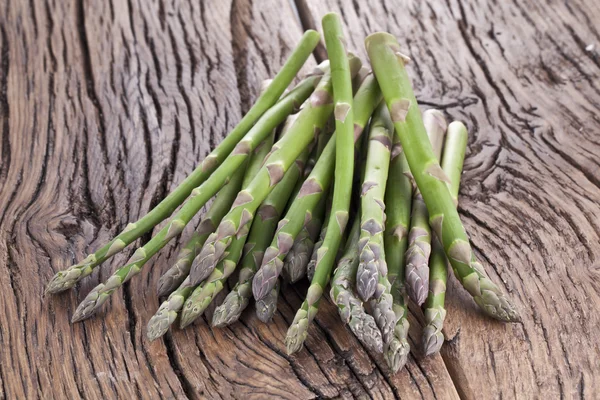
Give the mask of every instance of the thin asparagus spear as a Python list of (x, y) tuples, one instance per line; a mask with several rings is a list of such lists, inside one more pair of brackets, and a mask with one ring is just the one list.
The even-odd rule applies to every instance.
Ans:
[[(252, 286), (254, 298), (259, 299), (267, 295), (272, 288), (279, 276), (283, 267), (283, 261), (290, 250), (285, 246), (280, 248), (279, 243), (286, 243), (290, 241), (294, 241), (304, 225), (312, 219), (316, 207), (329, 189), (333, 175), (336, 154), (336, 135), (334, 132), (317, 163), (304, 183), (297, 197), (292, 203), (285, 216), (280, 222), (275, 238), (266, 252), (261, 267), (255, 275)], [(375, 107), (382, 97), (377, 82), (371, 73), (364, 81), (354, 99), (355, 108), (354, 123), (354, 141), (358, 140)]]
[[(237, 193), (240, 189), (242, 181), (235, 189), (232, 193), (231, 189), (223, 190), (231, 184), (227, 184), (219, 193), (211, 206), (211, 210), (203, 220), (197, 232), (194, 233), (188, 242), (180, 252), (174, 265), (170, 268), (162, 275), (157, 284), (157, 292), (159, 297), (165, 296), (178, 288), (188, 275), (193, 261), (201, 249), (210, 233), (214, 231), (221, 220), (230, 208)], [(276, 129), (274, 129), (271, 134), (256, 147), (246, 170), (246, 177), (253, 177), (261, 166), (262, 162), (272, 146), (275, 138)], [(272, 80), (265, 80), (262, 84), (261, 95), (268, 87)], [(220, 193), (224, 191), (227, 192), (222, 195)]]
[(409, 325), (408, 318), (407, 299), (405, 287), (404, 257), (408, 241), (408, 231), (410, 222), (413, 185), (409, 177), (410, 171), (398, 134), (394, 134), (394, 141), (385, 198), (386, 210), (386, 230), (384, 234), (385, 253), (388, 266), (388, 276), (392, 286), (392, 295), (394, 299), (393, 310), (397, 319), (393, 338), (383, 354), (388, 365), (393, 372), (400, 370), (406, 363), (410, 350), (410, 346), (408, 342), (408, 333)]
[(397, 319), (393, 309), (393, 298), (391, 292), (391, 284), (388, 278), (384, 247), (385, 210), (384, 199), (388, 175), (391, 153), (393, 127), (386, 105), (382, 102), (376, 109), (371, 121), (367, 156), (364, 177), (361, 189), (361, 230), (359, 242), (359, 264), (356, 277), (357, 289), (360, 296), (365, 300), (373, 297), (372, 303), (373, 315), (382, 334), (383, 343), (388, 344), (392, 338)]
[[(192, 294), (186, 301), (181, 318), (181, 328), (185, 327), (201, 315), (212, 300), (213, 296), (223, 288), (227, 279), (234, 271), (240, 259), (247, 236), (234, 236), (228, 249), (228, 254), (220, 261), (207, 279), (196, 288)], [(277, 217), (287, 202), (287, 198), (293, 189), (296, 181), (300, 175), (310, 152), (310, 148), (306, 147), (299, 156), (295, 163), (290, 167), (283, 178), (270, 193), (258, 209), (256, 222), (264, 229), (264, 221), (272, 220), (273, 224), (277, 221)], [(248, 188), (252, 183), (252, 181), (243, 187)], [(293, 134), (293, 123), (289, 133)], [(271, 237), (267, 232), (261, 232)]]
[(396, 129), (406, 153), (407, 160), (416, 183), (422, 194), (430, 215), (430, 224), (443, 245), (445, 253), (449, 260), (458, 279), (485, 313), (496, 319), (511, 322), (519, 321), (519, 315), (516, 309), (499, 287), (490, 280), (483, 267), (476, 259), (446, 184), (448, 180), (436, 159), (428, 139), (407, 72), (404, 67), (407, 57), (401, 54), (397, 40), (391, 35), (386, 33), (376, 33), (366, 37), (365, 44), (372, 66), (385, 98)]
[[(411, 225), (408, 238), (409, 242), (406, 254), (406, 288), (409, 296), (417, 305), (422, 305), (426, 298), (429, 285), (429, 259), (431, 252), (431, 231), (428, 219), (428, 210), (418, 189), (414, 192), (412, 204)], [(428, 110), (423, 113), (423, 122), (437, 160), (441, 159), (442, 148), (447, 124), (443, 115), (439, 110)]]
[[(430, 355), (438, 352), (444, 341), (442, 330), (446, 312), (444, 306), (447, 280), (448, 276), (447, 261), (442, 246), (437, 239), (432, 242), (432, 253), (430, 261), (430, 275), (429, 292), (424, 311), (426, 325), (423, 331), (423, 347), (425, 355)], [(468, 136), (466, 127), (460, 121), (454, 121), (448, 127), (441, 167), (452, 183), (447, 185), (455, 205), (458, 203), (458, 194)]]
[(373, 317), (365, 312), (361, 300), (355, 296), (353, 290), (356, 280), (356, 273), (359, 262), (358, 242), (360, 234), (360, 218), (356, 217), (347, 241), (344, 252), (338, 263), (332, 280), (330, 296), (338, 308), (339, 314), (343, 322), (348, 325), (356, 337), (369, 349), (374, 352), (379, 353), (383, 352), (383, 343), (381, 333)]
[[(95, 267), (122, 250), (128, 245), (140, 237), (170, 215), (190, 194), (194, 189), (207, 180), (214, 170), (225, 160), (235, 147), (257, 122), (261, 116), (274, 105), (291, 82), (320, 40), (320, 36), (316, 31), (308, 30), (303, 36), (298, 45), (274, 79), (268, 90), (263, 93), (248, 112), (217, 148), (213, 150), (193, 172), (174, 190), (154, 208), (136, 222), (128, 224), (122, 232), (109, 242), (80, 262), (63, 271), (59, 271), (47, 285), (46, 293), (57, 293), (73, 287), (77, 282), (91, 273)], [(281, 105), (274, 108), (285, 109), (288, 100), (297, 100), (294, 95), (285, 102), (285, 98), (280, 101)], [(296, 103), (301, 104), (302, 100)]]
[(335, 12), (324, 15), (322, 22), (327, 50), (330, 58), (331, 72), (334, 90), (336, 137), (336, 148), (335, 179), (331, 214), (328, 223), (327, 233), (317, 258), (317, 267), (305, 300), (298, 311), (287, 333), (286, 344), (288, 354), (292, 354), (301, 348), (308, 333), (307, 327), (316, 314), (320, 300), (330, 277), (331, 272), (349, 216), (349, 208), (352, 191), (352, 186), (354, 166), (354, 142), (353, 101), (350, 69), (343, 36), (340, 18)]
[[(227, 158), (210, 176), (206, 181), (192, 191), (190, 197), (177, 213), (172, 217), (170, 222), (162, 229), (147, 243), (136, 250), (125, 266), (120, 268), (104, 283), (97, 285), (79, 305), (72, 318), (72, 322), (80, 321), (89, 317), (104, 303), (113, 292), (134, 276), (140, 272), (146, 262), (174, 237), (179, 235), (192, 218), (217, 191), (225, 184), (248, 157), (258, 144), (280, 123), (292, 112), (300, 100), (305, 99), (313, 89), (315, 81), (321, 77), (311, 77), (306, 79), (298, 87), (286, 95), (282, 101), (278, 103), (281, 107), (276, 106), (267, 111), (259, 121), (255, 124)], [(198, 284), (192, 279), (192, 284)], [(274, 86), (274, 82), (269, 86)]]
[[(201, 245), (202, 246), (209, 234), (213, 232), (224, 216), (230, 208), (237, 194), (243, 185), (253, 178), (270, 150), (274, 140), (276, 130), (273, 130), (271, 134), (255, 149), (251, 157), (243, 165), (244, 167), (237, 170), (228, 184), (222, 188), (217, 195), (207, 214), (201, 222), (199, 231), (203, 237)], [(147, 336), (150, 342), (164, 335), (176, 319), (186, 300), (194, 290), (195, 286), (191, 284), (189, 277), (187, 275), (186, 278), (175, 291), (171, 293), (167, 299), (162, 303), (157, 311), (147, 324)], [(193, 259), (189, 261), (191, 263)]]

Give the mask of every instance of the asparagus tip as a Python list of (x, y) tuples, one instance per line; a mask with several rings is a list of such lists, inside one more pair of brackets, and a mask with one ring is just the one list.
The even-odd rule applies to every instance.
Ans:
[(77, 281), (77, 279), (72, 277), (68, 270), (66, 271), (61, 271), (55, 274), (51, 279), (47, 285), (45, 290), (45, 294), (56, 294), (67, 290), (73, 287)]
[(167, 310), (163, 310), (162, 306), (157, 312), (150, 320), (147, 325), (147, 337), (149, 341), (153, 341), (159, 338), (165, 334), (177, 316), (177, 312), (170, 312)]
[(394, 338), (390, 344), (385, 354), (385, 358), (387, 363), (391, 370), (395, 373), (404, 367), (407, 363), (408, 357), (410, 351), (410, 347), (406, 340), (401, 340)]
[(379, 330), (373, 317), (367, 313), (362, 309), (353, 309), (349, 325), (354, 335), (371, 351), (378, 353), (383, 353), (383, 343), (381, 331)]
[(182, 329), (186, 328), (189, 325), (196, 319), (196, 316), (193, 316), (191, 313), (184, 311), (181, 316), (179, 328)]
[(303, 346), (305, 338), (302, 337), (301, 332), (297, 329), (292, 329), (296, 326), (291, 326), (286, 337), (285, 341), (287, 354), (291, 355), (299, 351)]
[(161, 276), (157, 283), (157, 288), (156, 290), (158, 298), (163, 297), (169, 295), (176, 287), (175, 283), (171, 277), (165, 274), (165, 275)]
[(102, 293), (105, 288), (105, 284), (99, 284), (94, 288), (78, 306), (73, 315), (71, 319), (71, 323), (75, 323), (91, 317), (103, 304), (109, 297), (110, 294)]
[(435, 325), (429, 324), (423, 329), (423, 350), (425, 355), (428, 356), (432, 355), (438, 352), (443, 344), (444, 338), (442, 332)]

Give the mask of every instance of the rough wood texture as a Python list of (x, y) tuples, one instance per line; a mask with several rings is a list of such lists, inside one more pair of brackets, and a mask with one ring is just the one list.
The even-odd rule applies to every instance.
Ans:
[[(0, 4), (0, 224), (0, 398), (266, 398), (364, 397), (383, 398), (464, 398), (595, 397), (599, 382), (598, 349), (593, 330), (599, 323), (600, 286), (599, 245), (600, 188), (598, 127), (600, 58), (587, 44), (600, 48), (600, 36), (594, 22), (600, 19), (600, 10), (594, 1), (524, 5), (519, 2), (375, 2), (297, 1), (298, 15), (290, 2), (235, 0), (204, 1), (30, 1), (5, 1)], [(250, 106), (261, 81), (276, 72), (305, 27), (320, 27), (320, 17), (328, 10), (340, 11), (345, 20), (350, 46), (364, 57), (362, 41), (367, 33), (385, 29), (398, 36), (413, 60), (411, 71), (422, 105), (441, 108), (451, 117), (463, 119), (472, 131), (460, 207), (465, 224), (493, 279), (507, 288), (522, 310), (524, 325), (503, 326), (482, 316), (457, 284), (451, 285), (444, 357), (412, 357), (405, 371), (391, 376), (380, 358), (373, 359), (340, 323), (333, 305), (326, 301), (310, 331), (305, 350), (292, 357), (285, 355), (283, 337), (306, 288), (286, 290), (272, 325), (261, 324), (250, 310), (237, 325), (221, 330), (210, 330), (203, 321), (149, 345), (144, 336), (145, 324), (159, 305), (153, 293), (161, 270), (167, 268), (180, 241), (162, 251), (145, 272), (114, 296), (100, 316), (73, 326), (68, 320), (79, 300), (131, 254), (129, 250), (97, 270), (71, 293), (44, 299), (43, 288), (50, 277), (122, 229), (126, 223), (144, 213), (182, 179)], [(419, 311), (411, 317), (413, 348), (420, 342)]]

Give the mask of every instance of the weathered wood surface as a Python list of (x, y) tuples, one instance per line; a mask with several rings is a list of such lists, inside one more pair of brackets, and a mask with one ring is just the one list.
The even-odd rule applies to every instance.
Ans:
[[(297, 0), (298, 14), (287, 1), (77, 1), (5, 1), (0, 4), (0, 299), (0, 398), (266, 398), (362, 397), (385, 398), (596, 398), (600, 384), (600, 353), (594, 329), (599, 326), (600, 286), (599, 166), (600, 56), (589, 44), (600, 48), (600, 8), (595, 1), (560, 2), (363, 1)], [(493, 279), (508, 290), (522, 312), (524, 324), (507, 326), (485, 319), (456, 283), (451, 286), (444, 355), (424, 360), (417, 352), (404, 371), (391, 376), (381, 359), (371, 357), (340, 323), (331, 302), (324, 303), (303, 351), (291, 358), (284, 353), (283, 337), (303, 294), (303, 287), (286, 290), (272, 325), (261, 324), (250, 311), (231, 328), (210, 330), (203, 321), (151, 344), (144, 337), (145, 324), (158, 306), (154, 293), (156, 280), (172, 259), (178, 242), (162, 251), (145, 272), (114, 296), (99, 317), (72, 326), (68, 320), (80, 299), (131, 254), (126, 252), (100, 268), (74, 291), (51, 299), (43, 296), (43, 287), (55, 271), (66, 267), (144, 213), (182, 179), (249, 107), (261, 81), (274, 73), (306, 27), (320, 27), (320, 17), (328, 10), (339, 11), (345, 19), (350, 46), (364, 57), (364, 35), (384, 29), (398, 36), (413, 60), (410, 71), (422, 106), (442, 108), (450, 117), (463, 119), (472, 131), (460, 202), (462, 218)], [(420, 339), (419, 311), (414, 312), (411, 335), (415, 349)]]

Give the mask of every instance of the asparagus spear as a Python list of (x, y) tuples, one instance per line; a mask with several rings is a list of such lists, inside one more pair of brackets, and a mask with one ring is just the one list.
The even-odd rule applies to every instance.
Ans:
[[(128, 224), (122, 232), (109, 242), (80, 262), (63, 271), (59, 271), (48, 284), (46, 289), (46, 293), (57, 293), (73, 287), (77, 282), (91, 273), (95, 267), (122, 250), (128, 245), (140, 237), (170, 215), (190, 194), (194, 189), (207, 180), (212, 173), (228, 156), (234, 148), (259, 120), (261, 116), (275, 104), (312, 52), (320, 40), (320, 36), (316, 31), (308, 30), (304, 35), (296, 48), (274, 79), (268, 90), (263, 93), (248, 112), (216, 149), (212, 151), (196, 169), (175, 189), (153, 209), (136, 222)], [(289, 102), (300, 104), (303, 100), (296, 95), (305, 92), (311, 82), (307, 82), (298, 89), (295, 95), (281, 101), (274, 108), (279, 109), (279, 113), (283, 113)], [(319, 79), (315, 77), (309, 80)]]
[[(432, 242), (432, 253), (430, 261), (430, 275), (429, 292), (425, 306), (424, 314), (426, 325), (423, 331), (423, 340), (424, 354), (429, 355), (438, 352), (444, 341), (442, 330), (446, 312), (444, 307), (447, 279), (447, 260), (442, 246), (437, 239)], [(448, 127), (441, 166), (451, 182), (448, 187), (455, 206), (458, 202), (458, 195), (463, 164), (467, 142), (467, 129), (460, 121), (454, 121)]]
[[(429, 285), (429, 259), (431, 252), (431, 231), (428, 219), (428, 211), (421, 194), (419, 190), (415, 190), (413, 198), (412, 207), (411, 225), (408, 238), (409, 242), (408, 248), (406, 254), (406, 286), (409, 297), (419, 305), (422, 305), (426, 298)], [(443, 115), (439, 110), (428, 110), (423, 113), (423, 122), (437, 160), (441, 159), (442, 148), (447, 124)]]
[[(225, 217), (215, 232), (208, 239), (192, 266), (190, 274), (192, 283), (199, 283), (209, 275), (223, 256), (234, 236), (240, 237), (248, 235), (249, 223), (252, 219), (256, 210), (272, 189), (283, 177), (291, 164), (316, 136), (323, 127), (333, 109), (331, 98), (331, 81), (330, 74), (326, 72), (312, 96), (304, 105), (290, 129), (289, 133), (276, 143), (271, 154), (255, 178), (249, 186), (240, 192), (229, 213)], [(291, 241), (287, 246), (292, 247)]]
[(256, 302), (256, 314), (259, 320), (267, 324), (272, 318), (277, 309), (277, 302), (280, 288), (280, 284), (279, 280), (269, 294)]
[[(315, 209), (328, 190), (332, 179), (336, 154), (336, 134), (334, 133), (307, 179), (305, 181), (297, 197), (292, 203), (285, 216), (280, 222), (275, 238), (266, 252), (261, 267), (257, 272), (253, 281), (252, 289), (255, 299), (259, 299), (265, 296), (272, 289), (282, 269), (284, 260), (290, 249), (285, 246), (280, 248), (279, 243), (287, 243), (294, 240), (304, 225), (312, 219)], [(382, 97), (376, 80), (371, 73), (363, 82), (354, 99), (355, 108), (354, 129), (354, 141), (359, 138), (375, 107)], [(350, 59), (351, 67), (354, 60)]]
[(335, 12), (324, 15), (322, 22), (327, 50), (330, 58), (331, 70), (334, 92), (336, 135), (336, 148), (335, 179), (332, 206), (326, 235), (317, 257), (317, 264), (314, 276), (309, 287), (306, 298), (301, 307), (297, 312), (293, 322), (287, 332), (286, 343), (288, 354), (298, 351), (302, 346), (307, 335), (308, 324), (312, 321), (318, 309), (318, 305), (329, 279), (338, 249), (348, 220), (354, 167), (354, 142), (353, 101), (350, 69), (345, 47), (340, 18)]
[[(227, 279), (234, 271), (242, 253), (247, 236), (236, 236), (232, 240), (227, 253), (223, 260), (219, 261), (216, 267), (205, 281), (196, 288), (192, 294), (186, 301), (181, 318), (181, 328), (185, 327), (203, 313), (205, 309), (211, 302), (213, 298), (224, 286)], [(270, 193), (257, 211), (257, 217), (258, 226), (264, 228), (264, 221), (270, 220), (275, 223), (277, 217), (287, 202), (287, 198), (293, 189), (296, 181), (300, 175), (310, 151), (309, 147), (306, 147), (295, 162), (289, 169), (283, 178)], [(252, 183), (253, 179), (244, 187), (248, 188)], [(261, 232), (271, 237), (268, 232)]]
[(315, 244), (322, 227), (325, 215), (325, 205), (327, 197), (323, 196), (314, 211), (312, 217), (302, 228), (298, 234), (290, 251), (284, 259), (283, 270), (283, 274), (290, 283), (295, 283), (307, 274), (307, 267), (311, 258)]
[[(221, 189), (215, 199), (208, 212), (201, 222), (199, 232), (202, 236), (200, 247), (202, 246), (209, 234), (213, 232), (218, 224), (230, 208), (240, 188), (255, 176), (258, 169), (262, 164), (273, 143), (276, 131), (274, 129), (271, 134), (255, 149), (250, 159), (243, 163), (244, 167), (237, 170), (228, 184)], [(166, 333), (179, 314), (186, 300), (194, 290), (195, 286), (191, 283), (188, 275), (175, 291), (171, 293), (167, 299), (162, 303), (157, 311), (147, 324), (147, 336), (150, 341), (157, 339)], [(188, 261), (191, 264), (193, 258)]]
[(348, 325), (356, 337), (369, 349), (374, 352), (379, 353), (383, 352), (383, 343), (381, 333), (373, 317), (365, 312), (361, 300), (355, 296), (353, 290), (359, 261), (358, 242), (360, 234), (360, 218), (356, 217), (354, 222), (346, 244), (344, 252), (337, 265), (332, 281), (330, 295), (337, 307), (341, 318), (344, 323)]
[(404, 257), (407, 246), (408, 230), (410, 222), (413, 185), (409, 177), (410, 171), (398, 135), (395, 133), (385, 198), (385, 202), (388, 206), (386, 216), (386, 229), (384, 235), (385, 253), (388, 266), (388, 276), (392, 286), (392, 294), (394, 301), (393, 310), (397, 319), (393, 338), (385, 350), (384, 357), (391, 370), (396, 372), (405, 365), (410, 351), (410, 346), (408, 342), (408, 333), (409, 325), (406, 299), (404, 264)]
[[(140, 272), (145, 263), (174, 237), (180, 234), (186, 225), (210, 198), (225, 184), (248, 157), (258, 144), (280, 123), (292, 112), (300, 100), (305, 99), (314, 87), (314, 83), (321, 77), (315, 76), (308, 78), (296, 88), (286, 95), (280, 103), (266, 112), (260, 120), (255, 124), (227, 158), (212, 174), (203, 184), (193, 190), (189, 199), (174, 216), (169, 223), (154, 236), (148, 243), (137, 249), (126, 265), (118, 269), (105, 283), (101, 283), (93, 289), (78, 307), (72, 319), (75, 322), (88, 318), (104, 303), (113, 292), (134, 276)], [(320, 68), (328, 68), (325, 64)], [(192, 278), (193, 285), (200, 282), (195, 282)], [(274, 82), (269, 86), (274, 86)]]
[[(232, 190), (230, 184), (227, 184), (219, 193), (215, 199), (208, 214), (203, 219), (199, 227), (199, 232), (195, 232), (188, 242), (180, 252), (174, 265), (162, 275), (157, 284), (157, 292), (159, 297), (165, 296), (180, 286), (188, 275), (193, 261), (201, 249), (210, 233), (215, 230), (220, 221), (230, 208), (237, 193), (240, 189), (242, 183), (240, 178), (239, 184)], [(271, 134), (257, 146), (247, 166), (245, 177), (254, 177), (273, 144), (275, 136), (276, 130), (275, 128)], [(265, 80), (262, 84), (261, 94), (268, 88), (272, 80)], [(243, 171), (240, 176), (244, 177)], [(225, 190), (228, 186), (230, 189)], [(220, 192), (224, 192), (222, 196)]]
[(373, 69), (378, 80), (398, 134), (406, 153), (407, 160), (416, 183), (422, 194), (430, 215), (430, 224), (443, 245), (445, 253), (449, 260), (457, 277), (484, 312), (494, 318), (510, 322), (519, 320), (518, 312), (498, 286), (489, 279), (483, 267), (476, 259), (446, 184), (448, 180), (436, 159), (428, 139), (407, 72), (404, 67), (407, 57), (401, 54), (397, 40), (391, 35), (386, 33), (376, 33), (366, 37), (365, 44)]
[(383, 343), (387, 344), (391, 341), (397, 318), (393, 311), (393, 298), (391, 292), (391, 284), (387, 276), (387, 265), (385, 260), (384, 243), (384, 236), (385, 210), (384, 199), (390, 162), (393, 130), (393, 126), (386, 105), (382, 102), (376, 109), (371, 122), (365, 171), (361, 191), (361, 230), (359, 242), (359, 263), (356, 279), (358, 293), (365, 300), (375, 297), (372, 301), (373, 314), (382, 334)]

